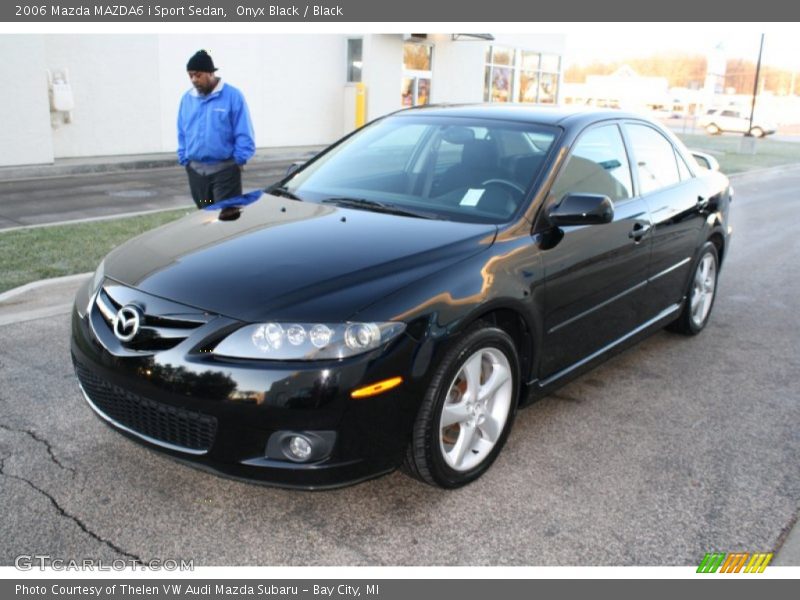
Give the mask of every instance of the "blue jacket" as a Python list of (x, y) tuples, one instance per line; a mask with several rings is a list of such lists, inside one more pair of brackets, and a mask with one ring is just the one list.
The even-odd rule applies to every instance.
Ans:
[(220, 82), (210, 94), (202, 96), (194, 89), (187, 91), (181, 99), (178, 116), (178, 160), (181, 165), (186, 165), (190, 161), (212, 163), (232, 159), (239, 165), (245, 164), (255, 153), (254, 133), (247, 105), (242, 93), (231, 85)]

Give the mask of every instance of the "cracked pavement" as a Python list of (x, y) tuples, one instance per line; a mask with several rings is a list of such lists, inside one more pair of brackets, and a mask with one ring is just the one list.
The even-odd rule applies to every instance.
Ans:
[(491, 470), (476, 483), (457, 491), (441, 492), (396, 473), (346, 489), (315, 493), (281, 490), (219, 478), (175, 462), (117, 434), (92, 414), (77, 388), (69, 358), (69, 314), (0, 325), (0, 512), (0, 565), (11, 565), (18, 554), (46, 554), (63, 559), (193, 559), (199, 565), (694, 565), (709, 551), (778, 551), (796, 519), (800, 497), (800, 382), (800, 331), (798, 261), (800, 257), (800, 225), (785, 216), (800, 209), (800, 169), (736, 180), (733, 245), (722, 272), (717, 303), (708, 330), (692, 340), (662, 331), (520, 413), (507, 446)]

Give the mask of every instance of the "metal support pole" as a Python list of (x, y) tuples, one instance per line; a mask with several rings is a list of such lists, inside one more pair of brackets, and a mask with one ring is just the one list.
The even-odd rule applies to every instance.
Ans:
[(748, 130), (745, 134), (747, 137), (752, 135), (750, 131), (753, 125), (754, 112), (758, 93), (758, 88), (759, 82), (763, 48), (764, 44), (764, 35), (762, 32), (761, 36), (760, 45), (755, 77), (753, 94), (749, 124)]

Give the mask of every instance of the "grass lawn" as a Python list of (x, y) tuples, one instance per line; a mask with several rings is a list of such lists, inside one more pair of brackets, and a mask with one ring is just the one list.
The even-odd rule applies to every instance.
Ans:
[(6, 232), (0, 231), (0, 293), (24, 284), (42, 279), (92, 271), (109, 251), (123, 242), (139, 234), (176, 219), (192, 211), (182, 209), (141, 216), (66, 225), (25, 229)]
[(769, 167), (795, 163), (800, 163), (800, 143), (775, 141), (769, 138), (756, 139), (756, 154), (742, 154), (738, 152), (742, 137), (741, 135), (724, 134), (716, 136), (701, 134), (677, 134), (690, 149), (701, 151), (712, 155), (719, 161), (722, 172), (728, 174)]

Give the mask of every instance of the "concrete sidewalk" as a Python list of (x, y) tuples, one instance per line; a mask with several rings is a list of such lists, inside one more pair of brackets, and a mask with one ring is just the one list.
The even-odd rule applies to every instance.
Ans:
[[(0, 181), (14, 181), (52, 177), (63, 177), (79, 175), (110, 173), (172, 167), (178, 166), (175, 152), (164, 153), (70, 158), (61, 158), (50, 164), (0, 167)], [(248, 164), (253, 165), (257, 164), (262, 165), (271, 163), (282, 164), (299, 160), (307, 160), (326, 146), (293, 146), (289, 147), (260, 148)]]
[(0, 294), (0, 327), (14, 323), (19, 323), (41, 318), (68, 313), (71, 309), (75, 295), (79, 287), (90, 277), (91, 273), (73, 275), (39, 281), (27, 284)]

